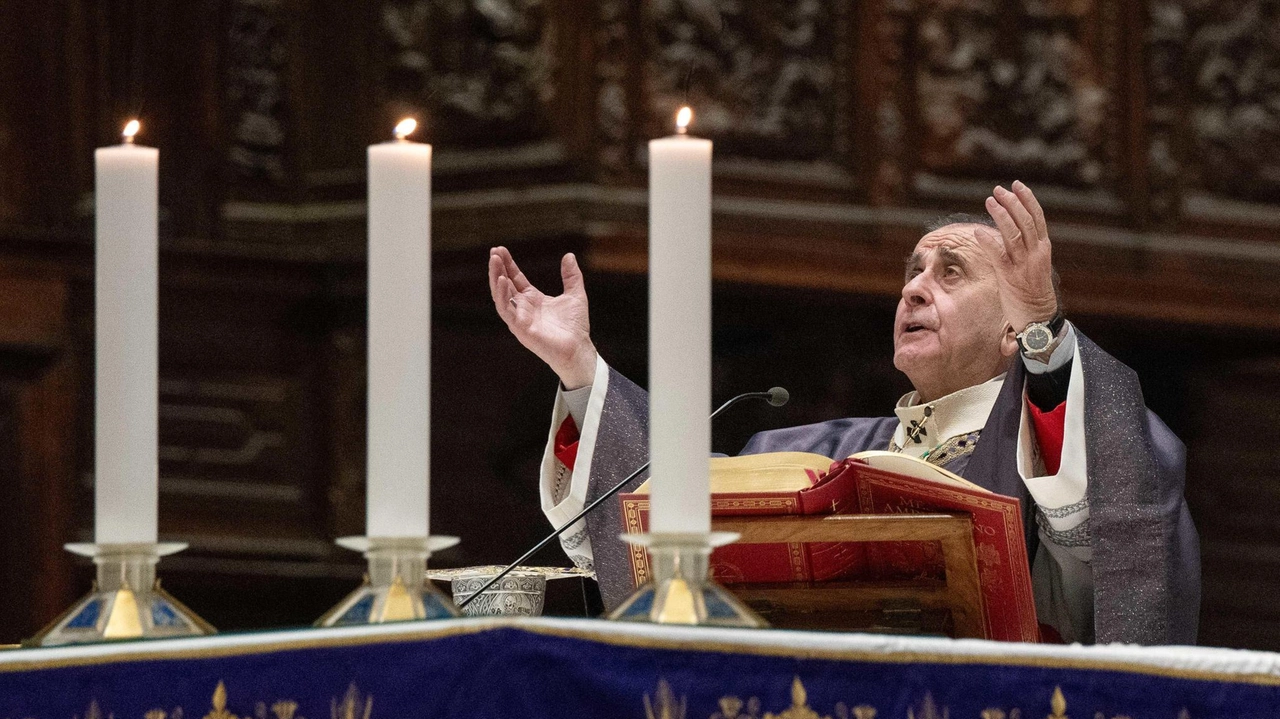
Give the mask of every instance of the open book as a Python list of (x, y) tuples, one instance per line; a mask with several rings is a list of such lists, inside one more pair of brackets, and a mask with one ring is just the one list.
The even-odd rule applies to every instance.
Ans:
[[(990, 492), (946, 470), (906, 455), (869, 450), (840, 461), (809, 453), (784, 452), (711, 459), (711, 508), (713, 517), (757, 515), (880, 514), (959, 512), (971, 515), (988, 638), (1013, 641), (1038, 641), (1039, 636), (1019, 500)], [(945, 577), (940, 547), (934, 542), (814, 542), (794, 544), (733, 544), (714, 550), (711, 569), (716, 580), (726, 585), (901, 580)], [(632, 493), (621, 496), (624, 531), (631, 533), (648, 531), (648, 481)], [(631, 555), (633, 573), (638, 583), (649, 576), (646, 553), (634, 550)]]

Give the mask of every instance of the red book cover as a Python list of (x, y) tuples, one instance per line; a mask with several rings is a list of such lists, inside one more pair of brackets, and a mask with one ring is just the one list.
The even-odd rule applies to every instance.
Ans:
[[(1038, 642), (1039, 633), (1026, 550), (1020, 500), (978, 489), (940, 484), (863, 465), (858, 471), (859, 504), (863, 513), (876, 514), (960, 511), (972, 515), (975, 549), (982, 593), (987, 636), (996, 640)], [(872, 568), (899, 571), (905, 567), (916, 566), (941, 577), (941, 556), (936, 547), (923, 543), (868, 543), (868, 563)], [(851, 464), (859, 460), (852, 459), (845, 462)]]
[[(1035, 642), (1039, 639), (1019, 501), (969, 485), (957, 477), (936, 481), (871, 466), (883, 453), (864, 453), (831, 465), (825, 474), (810, 473), (808, 488), (745, 492), (712, 492), (712, 517), (749, 515), (962, 512), (973, 516), (975, 547), (982, 590), (987, 637), (998, 640)], [(716, 580), (727, 585), (806, 581), (879, 580), (944, 576), (942, 557), (937, 542), (842, 542), (838, 543), (732, 544), (716, 549), (712, 555), (712, 573)], [(621, 495), (624, 530), (630, 533), (647, 532), (649, 503), (647, 491)], [(636, 585), (649, 580), (648, 554), (634, 545), (629, 552)], [(894, 468), (916, 460), (893, 454)], [(941, 476), (950, 474), (929, 466)]]
[[(772, 545), (731, 544), (714, 550), (711, 560), (713, 577), (722, 584), (810, 581), (814, 575), (804, 543)], [(711, 499), (712, 516), (775, 515), (800, 514), (800, 500), (797, 492), (764, 495), (739, 493), (714, 494)], [(648, 532), (649, 497), (647, 493), (622, 494), (624, 529), (630, 533)], [(644, 549), (632, 545), (630, 549), (634, 578), (638, 586), (649, 579), (648, 555)]]

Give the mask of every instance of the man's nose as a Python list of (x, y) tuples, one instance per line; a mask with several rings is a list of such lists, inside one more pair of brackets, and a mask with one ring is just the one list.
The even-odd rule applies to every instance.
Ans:
[(927, 304), (931, 297), (925, 278), (925, 273), (919, 273), (906, 282), (902, 291), (902, 295), (904, 299), (909, 306), (917, 306)]

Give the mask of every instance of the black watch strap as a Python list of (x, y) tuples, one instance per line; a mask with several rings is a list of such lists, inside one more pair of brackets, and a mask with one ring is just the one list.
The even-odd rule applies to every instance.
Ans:
[(1059, 335), (1064, 326), (1066, 321), (1065, 316), (1059, 308), (1051, 319), (1045, 324), (1049, 330), (1055, 337)]

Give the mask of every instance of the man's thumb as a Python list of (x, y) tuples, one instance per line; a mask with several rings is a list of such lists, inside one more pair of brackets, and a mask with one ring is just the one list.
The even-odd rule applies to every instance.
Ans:
[(566, 294), (585, 294), (585, 290), (582, 272), (573, 253), (567, 253), (562, 259), (561, 266), (561, 270), (563, 289)]

